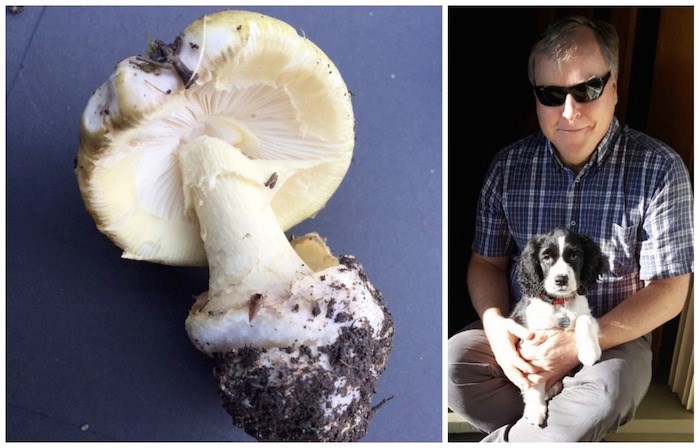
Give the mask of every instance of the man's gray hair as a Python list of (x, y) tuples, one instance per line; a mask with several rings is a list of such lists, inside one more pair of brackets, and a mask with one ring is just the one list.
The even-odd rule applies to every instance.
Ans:
[(606, 63), (611, 72), (617, 72), (619, 60), (619, 40), (615, 28), (609, 23), (602, 21), (595, 21), (579, 16), (573, 16), (561, 20), (549, 26), (545, 31), (542, 37), (532, 48), (528, 62), (528, 74), (531, 85), (535, 85), (534, 77), (535, 61), (536, 57), (541, 55), (561, 62), (568, 60), (576, 49), (577, 44), (574, 38), (576, 32), (583, 28), (589, 28), (594, 32)]

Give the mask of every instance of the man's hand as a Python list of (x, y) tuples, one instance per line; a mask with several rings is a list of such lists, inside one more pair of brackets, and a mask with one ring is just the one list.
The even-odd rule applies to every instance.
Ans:
[(522, 389), (532, 385), (532, 381), (528, 379), (528, 375), (536, 374), (539, 369), (529, 363), (520, 356), (517, 346), (519, 340), (531, 340), (534, 335), (531, 331), (512, 320), (504, 317), (495, 309), (490, 309), (484, 313), (482, 319), (484, 330), (488, 339), (495, 357), (507, 378), (517, 386)]
[(547, 389), (560, 380), (579, 364), (574, 331), (554, 329), (534, 332), (533, 337), (520, 346), (520, 356), (538, 370), (532, 374), (528, 375), (528, 380), (532, 383), (539, 383), (545, 380)]

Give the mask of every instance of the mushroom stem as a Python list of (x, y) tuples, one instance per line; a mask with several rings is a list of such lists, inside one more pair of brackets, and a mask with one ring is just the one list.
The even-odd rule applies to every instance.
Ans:
[(188, 211), (196, 214), (210, 269), (209, 276), (208, 309), (230, 310), (248, 306), (253, 296), (272, 294), (278, 297), (288, 293), (289, 286), (296, 277), (313, 273), (293, 249), (277, 222), (270, 204), (272, 193), (270, 186), (265, 184), (271, 173), (262, 172), (258, 165), (228, 143), (212, 137), (202, 136), (181, 146), (178, 153)]

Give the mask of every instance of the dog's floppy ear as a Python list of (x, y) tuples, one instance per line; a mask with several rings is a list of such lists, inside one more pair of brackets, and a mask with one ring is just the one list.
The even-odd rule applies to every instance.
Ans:
[(584, 261), (581, 274), (581, 287), (587, 290), (596, 283), (600, 275), (607, 273), (609, 270), (609, 263), (608, 258), (601, 250), (597, 243), (587, 235), (581, 236), (584, 253)]
[(540, 264), (538, 254), (542, 239), (538, 236), (530, 239), (528, 243), (522, 252), (519, 260), (518, 271), (518, 282), (523, 295), (531, 297), (537, 296), (541, 292), (543, 277), (543, 273)]

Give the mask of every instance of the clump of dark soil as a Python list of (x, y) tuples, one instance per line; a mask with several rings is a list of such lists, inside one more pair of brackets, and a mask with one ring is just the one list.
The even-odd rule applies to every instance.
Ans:
[[(388, 356), (392, 346), (393, 322), (380, 293), (368, 283), (375, 299), (385, 311), (385, 321), (378, 338), (373, 335), (373, 330), (361, 316), (342, 315), (341, 320), (353, 322), (343, 328), (337, 340), (329, 345), (313, 347), (298, 345), (282, 348), (257, 348), (245, 347), (228, 352), (215, 354), (215, 371), (224, 407), (232, 417), (234, 425), (241, 427), (250, 435), (261, 441), (358, 441), (365, 435), (373, 415), (385, 401), (374, 407), (370, 404), (379, 378), (385, 369)], [(361, 267), (353, 258), (343, 257), (340, 262), (349, 268), (360, 271), (362, 280), (367, 282)], [(325, 318), (338, 319), (329, 313)]]

